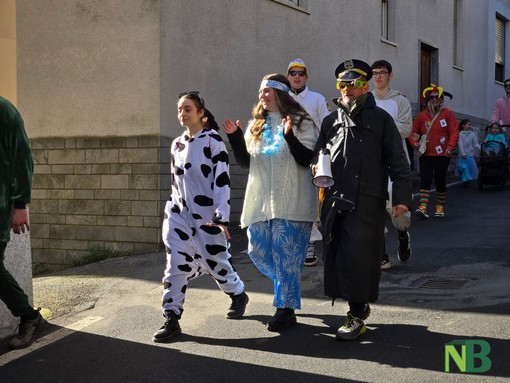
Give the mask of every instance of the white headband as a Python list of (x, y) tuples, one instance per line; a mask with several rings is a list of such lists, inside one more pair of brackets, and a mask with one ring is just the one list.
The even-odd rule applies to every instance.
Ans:
[(269, 80), (262, 80), (259, 90), (259, 91), (266, 88), (272, 88), (281, 90), (288, 93), (289, 91), (289, 87), (283, 83), (280, 82), (275, 80)]

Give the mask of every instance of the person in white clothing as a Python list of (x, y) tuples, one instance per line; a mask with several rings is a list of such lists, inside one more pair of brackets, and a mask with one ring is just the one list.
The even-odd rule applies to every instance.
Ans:
[(284, 74), (265, 75), (258, 90), (259, 102), (252, 108), (252, 117), (244, 134), (239, 119), (235, 123), (228, 118), (223, 125), (223, 129), (227, 135), (237, 163), (243, 168), (248, 168), (249, 172), (240, 226), (246, 227), (249, 242), (248, 255), (260, 272), (273, 281), (274, 296), (273, 301), (276, 311), (267, 324), (268, 331), (278, 332), (294, 325), (296, 321), (295, 309), (301, 309), (301, 276), (311, 229), (317, 217), (318, 201), (316, 188), (313, 184), (309, 166), (313, 155), (313, 150), (319, 133), (306, 111), (289, 95), (290, 83)]
[[(392, 66), (387, 60), (379, 60), (372, 63), (373, 79), (375, 88), (372, 92), (374, 96), (377, 106), (383, 109), (392, 116), (396, 124), (402, 139), (402, 144), (408, 160), (410, 162), (409, 154), (407, 149), (406, 138), (410, 135), (412, 128), (412, 110), (409, 100), (399, 92), (390, 88), (390, 82), (393, 76), (392, 70)], [(391, 213), (392, 202), (391, 199), (391, 181), (388, 186), (390, 200), (387, 201), (387, 210), (392, 218), (392, 222), (398, 233), (399, 246), (397, 252), (398, 259), (402, 262), (406, 262), (410, 257), (412, 253), (410, 237), (408, 230), (411, 224), (411, 216), (410, 212), (403, 214), (397, 218), (393, 217)], [(381, 263), (381, 269), (389, 269), (391, 265), (388, 254), (385, 251)]]
[(478, 179), (478, 168), (474, 157), (479, 153), (481, 146), (478, 141), (478, 132), (474, 132), (471, 127), (469, 119), (463, 119), (459, 124), (458, 158), (455, 174), (460, 177), (464, 187), (468, 187), (470, 185), (470, 181)]
[[(308, 74), (306, 65), (302, 59), (297, 58), (288, 63), (287, 73), (287, 77), (291, 85), (290, 96), (300, 104), (310, 116), (319, 130), (323, 120), (330, 112), (330, 108), (324, 96), (316, 92), (311, 91), (307, 86)], [(322, 240), (322, 236), (316, 225), (313, 225), (309, 243), (307, 250), (307, 255), (305, 259), (305, 266), (314, 266), (317, 262), (317, 257), (316, 242)]]

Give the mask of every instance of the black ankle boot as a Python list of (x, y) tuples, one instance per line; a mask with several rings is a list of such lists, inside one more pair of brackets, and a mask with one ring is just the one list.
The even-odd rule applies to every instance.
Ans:
[(231, 298), (232, 302), (227, 312), (226, 317), (230, 319), (234, 319), (242, 317), (245, 311), (247, 303), (249, 302), (249, 297), (244, 291), (240, 294), (236, 295), (228, 294)]
[(165, 315), (167, 319), (164, 324), (159, 330), (154, 333), (153, 338), (153, 342), (166, 342), (172, 338), (176, 337), (182, 333), (179, 323), (178, 315), (172, 311), (168, 311)]
[(276, 312), (267, 324), (268, 331), (277, 332), (281, 331), (294, 325), (297, 321), (294, 310), (289, 308), (277, 308)]

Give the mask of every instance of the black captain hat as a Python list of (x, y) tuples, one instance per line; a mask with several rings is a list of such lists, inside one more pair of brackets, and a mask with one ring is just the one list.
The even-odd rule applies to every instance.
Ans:
[(355, 80), (363, 76), (366, 81), (368, 81), (372, 78), (372, 69), (370, 65), (363, 61), (356, 59), (349, 59), (339, 64), (335, 70), (335, 76), (337, 80), (348, 81)]

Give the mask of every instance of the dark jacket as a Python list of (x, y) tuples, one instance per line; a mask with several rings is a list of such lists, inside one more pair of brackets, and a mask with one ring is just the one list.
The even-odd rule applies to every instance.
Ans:
[(33, 161), (31, 152), (21, 116), (17, 110), (9, 101), (0, 96), (0, 242), (8, 242), (12, 214), (14, 207), (21, 208), (30, 202), (31, 196), (32, 175), (33, 169)]
[(410, 170), (398, 130), (391, 116), (376, 105), (372, 94), (369, 93), (357, 100), (357, 104), (350, 112), (343, 106), (325, 118), (322, 124), (321, 131), (315, 150), (316, 159), (321, 149), (326, 148), (330, 150), (332, 162), (332, 174), (336, 184), (325, 190), (325, 197), (321, 210), (321, 222), (324, 234), (325, 273), (324, 280), (326, 295), (335, 298), (341, 298), (355, 302), (375, 302), (378, 296), (380, 272), (380, 261), (384, 251), (384, 230), (385, 206), (387, 198), (388, 175), (393, 183), (393, 205), (406, 205), (410, 208), (412, 195)]

